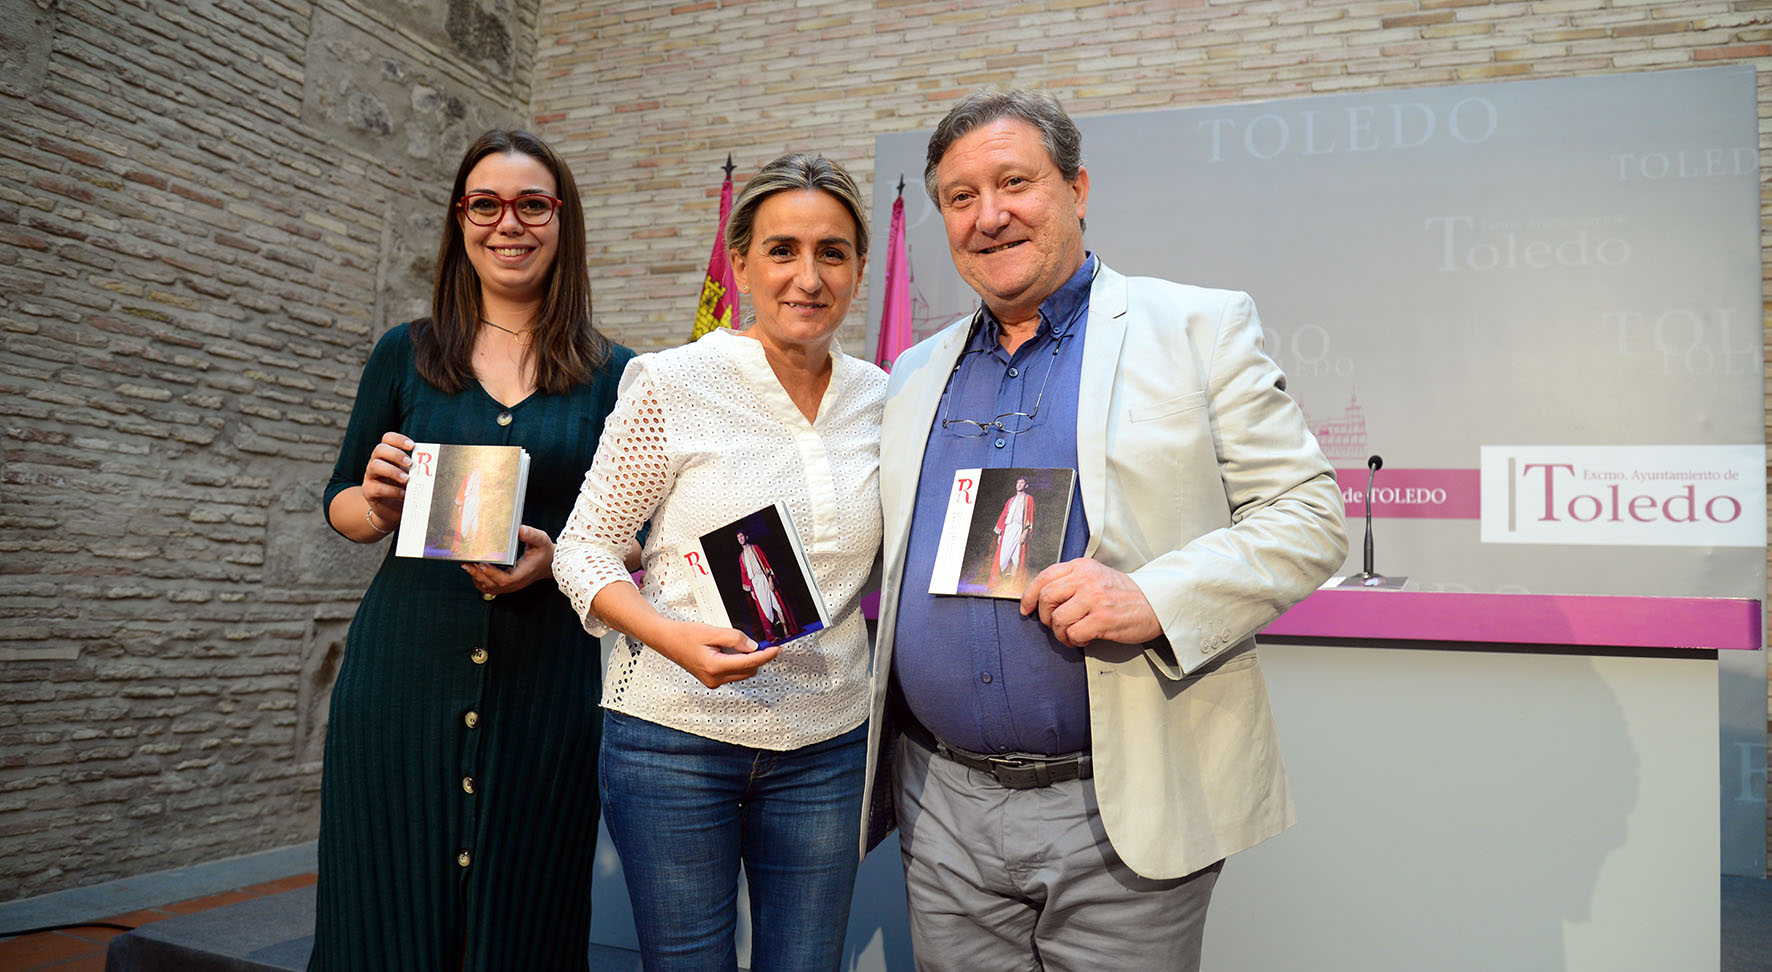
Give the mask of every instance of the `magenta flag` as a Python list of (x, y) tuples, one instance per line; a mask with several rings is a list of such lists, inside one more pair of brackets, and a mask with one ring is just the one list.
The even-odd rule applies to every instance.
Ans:
[(691, 341), (697, 340), (714, 329), (732, 327), (737, 315), (737, 295), (734, 274), (725, 245), (724, 232), (731, 208), (733, 197), (732, 163), (729, 157), (722, 187), (717, 231), (694, 320)]
[(901, 194), (893, 204), (888, 244), (883, 305), (875, 362), (889, 372), (897, 357), (912, 345), (912, 308), (910, 294), (910, 268), (905, 232), (904, 202)]

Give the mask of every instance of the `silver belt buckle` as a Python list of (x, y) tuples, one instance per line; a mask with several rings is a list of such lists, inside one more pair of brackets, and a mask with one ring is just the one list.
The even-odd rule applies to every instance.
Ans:
[(1025, 777), (1017, 776), (1017, 771), (1028, 771), (1032, 774), (1034, 786), (1039, 787), (1051, 785), (1050, 760), (1021, 756), (992, 755), (985, 758), (992, 766), (992, 774), (999, 784), (1011, 788), (1027, 788)]

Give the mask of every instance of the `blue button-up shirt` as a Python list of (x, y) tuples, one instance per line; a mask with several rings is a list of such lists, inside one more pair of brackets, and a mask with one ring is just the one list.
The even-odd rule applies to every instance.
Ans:
[[(955, 470), (965, 468), (1046, 467), (1077, 469), (1077, 405), (1089, 296), (1098, 261), (1091, 255), (1073, 277), (1040, 305), (1037, 331), (1011, 355), (1003, 349), (999, 324), (988, 311), (981, 311), (937, 408), (920, 471), (894, 637), (893, 673), (913, 714), (934, 736), (957, 747), (984, 753), (1022, 752), (1057, 755), (1089, 748), (1087, 685), (1081, 652), (1061, 644), (1035, 614), (1021, 617), (1018, 600), (927, 594)], [(1028, 430), (1013, 436), (995, 428), (970, 439), (941, 428), (944, 417), (986, 423), (1002, 413), (1033, 412), (1039, 407)], [(1060, 561), (1081, 557), (1089, 534), (1080, 488), (1072, 493)]]

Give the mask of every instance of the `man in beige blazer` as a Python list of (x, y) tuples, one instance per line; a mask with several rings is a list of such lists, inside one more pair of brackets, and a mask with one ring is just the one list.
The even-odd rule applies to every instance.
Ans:
[[(1209, 894), (1225, 857), (1282, 831), (1294, 818), (1253, 635), (1330, 576), (1346, 556), (1342, 499), (1330, 468), (1261, 342), (1261, 327), (1248, 295), (1116, 274), (1082, 245), (1089, 184), (1076, 127), (1051, 97), (1017, 90), (966, 97), (944, 119), (930, 142), (925, 182), (943, 217), (957, 270), (982, 299), (981, 310), (904, 353), (892, 371), (881, 446), (886, 559), (869, 748), (873, 814), (864, 850), (898, 822), (918, 969), (976, 972), (1016, 969), (1196, 969)], [(1057, 468), (1074, 467), (1078, 483), (1060, 561), (1033, 576), (1020, 602), (927, 595), (931, 555), (955, 470), (976, 467)]]

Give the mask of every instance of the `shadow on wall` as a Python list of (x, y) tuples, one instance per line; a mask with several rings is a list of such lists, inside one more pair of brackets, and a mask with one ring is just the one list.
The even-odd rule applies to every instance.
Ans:
[[(1613, 927), (1618, 904), (1619, 877), (1599, 896), (1601, 871), (1626, 844), (1631, 817), (1640, 808), (1643, 765), (1618, 695), (1591, 657), (1413, 649), (1378, 650), (1313, 645), (1264, 647), (1263, 652), (1300, 820), (1298, 827), (1228, 863), (1207, 937), (1207, 958), (1226, 968), (1297, 968), (1300, 954), (1310, 954), (1315, 969), (1483, 971), (1569, 968), (1565, 933), (1579, 926)], [(1639, 845), (1617, 863), (1629, 871), (1651, 866)]]
[(357, 601), (386, 552), (386, 544), (360, 545), (346, 541), (332, 530), (322, 514), (323, 491), (320, 483), (295, 478), (296, 470), (285, 470), (275, 487), (279, 500), (269, 513), (266, 526), (265, 584), (286, 597), (305, 597), (316, 602), (301, 646), (291, 758), (305, 772), (319, 773), (323, 754), (331, 690), (343, 659), (346, 637)]
[(852, 905), (843, 968), (847, 972), (911, 972), (913, 966), (903, 874), (897, 833), (884, 840), (863, 862), (858, 874), (856, 892)]

